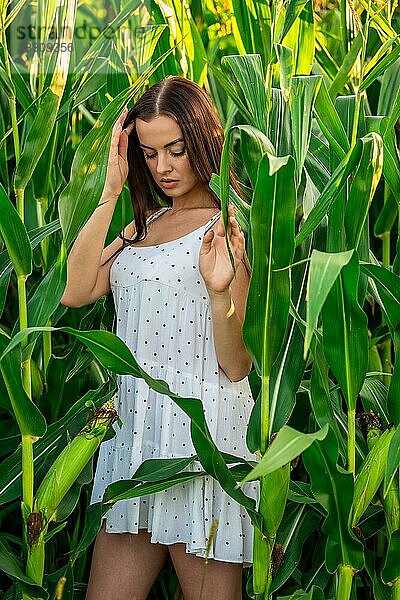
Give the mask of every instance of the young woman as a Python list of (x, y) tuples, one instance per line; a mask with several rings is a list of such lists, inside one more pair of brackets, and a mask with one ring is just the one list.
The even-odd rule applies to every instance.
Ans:
[[(62, 303), (72, 307), (85, 305), (112, 291), (116, 310), (116, 332), (129, 347), (139, 364), (154, 378), (165, 380), (176, 395), (201, 399), (211, 434), (220, 450), (251, 460), (257, 459), (245, 446), (246, 430), (253, 402), (247, 376), (253, 364), (243, 342), (242, 331), (251, 272), (245, 252), (245, 241), (230, 204), (227, 233), (236, 268), (236, 277), (230, 264), (219, 200), (208, 186), (212, 172), (219, 173), (224, 131), (208, 94), (195, 83), (180, 77), (169, 77), (151, 87), (130, 111), (124, 110), (113, 129), (105, 187), (99, 206), (81, 231), (68, 257), (68, 282)], [(245, 509), (227, 495), (213, 478), (205, 475), (155, 494), (116, 503), (106, 514), (94, 548), (87, 600), (144, 600), (170, 554), (186, 600), (199, 600), (207, 542), (213, 520), (219, 520), (210, 551), (203, 593), (208, 600), (240, 600), (242, 568), (252, 563), (253, 529)], [(130, 479), (144, 459), (194, 456), (189, 417), (168, 397), (155, 392), (141, 379), (119, 375), (115, 406), (124, 425), (115, 427), (115, 437), (101, 444), (91, 501), (100, 501), (107, 486), (118, 479)], [(135, 219), (108, 247), (103, 247), (115, 206), (127, 177), (130, 189)], [(257, 483), (244, 485), (244, 492), (258, 500)], [(196, 460), (186, 470), (203, 471)], [(232, 172), (231, 183), (239, 191)], [(165, 202), (161, 209), (157, 197)]]

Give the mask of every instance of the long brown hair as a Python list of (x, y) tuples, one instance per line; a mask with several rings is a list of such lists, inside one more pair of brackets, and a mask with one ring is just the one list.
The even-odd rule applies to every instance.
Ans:
[[(174, 118), (181, 129), (190, 165), (192, 169), (213, 199), (217, 208), (222, 208), (219, 198), (208, 186), (212, 173), (219, 174), (224, 138), (224, 131), (215, 108), (207, 92), (193, 81), (179, 76), (169, 76), (155, 84), (144, 93), (127, 114), (123, 127), (124, 129), (138, 118), (147, 122), (162, 115)], [(166, 206), (172, 206), (172, 200), (154, 180), (139, 144), (136, 128), (134, 126), (129, 135), (127, 158), (129, 167), (128, 180), (135, 222), (136, 232), (132, 240), (126, 239), (124, 235), (119, 234), (123, 242), (122, 248), (118, 249), (106, 262), (125, 247), (145, 238), (147, 234), (146, 216), (160, 207), (157, 197), (164, 201)], [(244, 197), (231, 166), (230, 171), (230, 184), (242, 199)], [(248, 273), (251, 274), (251, 267), (245, 254), (243, 262)]]

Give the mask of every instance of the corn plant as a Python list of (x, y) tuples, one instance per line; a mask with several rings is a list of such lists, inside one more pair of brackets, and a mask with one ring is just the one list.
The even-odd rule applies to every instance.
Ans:
[[(4, 516), (22, 511), (21, 524), (0, 535), (0, 566), (13, 583), (7, 597), (54, 598), (79, 596), (79, 585), (87, 576), (87, 552), (109, 507), (120, 499), (138, 497), (205, 474), (215, 477), (226, 492), (247, 509), (254, 526), (254, 568), (246, 592), (253, 598), (355, 598), (361, 586), (366, 597), (399, 598), (399, 341), (400, 307), (398, 214), (400, 193), (397, 124), (400, 112), (398, 23), (393, 6), (361, 1), (357, 6), (340, 2), (337, 11), (306, 2), (206, 1), (186, 4), (172, 0), (137, 1), (114, 7), (114, 16), (100, 36), (78, 56), (52, 55), (40, 45), (26, 79), (8, 52), (7, 32), (21, 10), (1, 8), (0, 206), (0, 306), (4, 325), (0, 332), (0, 403), (4, 416), (0, 493)], [(219, 196), (226, 225), (228, 197), (234, 202), (253, 270), (243, 335), (255, 367), (250, 377), (255, 404), (247, 435), (248, 447), (260, 457), (254, 464), (220, 452), (208, 429), (200, 400), (175, 396), (166, 384), (143, 371), (125, 344), (113, 334), (112, 303), (103, 297), (92, 308), (68, 310), (59, 304), (66, 282), (66, 256), (76, 235), (96, 207), (103, 187), (111, 126), (123, 108), (145, 88), (168, 74), (181, 74), (207, 87), (219, 111), (226, 134), (221, 170), (209, 183)], [(114, 372), (143, 378), (151, 388), (172, 398), (189, 416), (196, 457), (144, 462), (131, 480), (110, 484), (101, 503), (90, 506), (83, 524), (93, 454), (116, 415), (101, 408), (116, 391)], [(59, 40), (68, 46), (81, 14), (72, 1), (64, 5)], [(124, 188), (108, 235), (110, 241), (132, 216), (128, 190)], [(243, 198), (239, 198), (227, 184), (230, 154), (242, 184)], [(54, 21), (55, 7), (38, 2), (36, 26)], [(260, 504), (245, 496), (245, 483), (260, 480)], [(189, 472), (192, 461), (200, 460), (203, 472)], [(59, 346), (69, 348), (64, 357), (52, 351)], [(135, 32), (135, 41), (127, 41), (126, 31)], [(40, 41), (48, 43), (43, 26)], [(69, 553), (62, 562), (55, 557)]]
[[(247, 221), (253, 256), (253, 273), (243, 334), (261, 380), (258, 413), (251, 425), (257, 430), (252, 437), (261, 456), (265, 456), (269, 438), (278, 426), (270, 418), (270, 407), (274, 416), (283, 409), (281, 427), (292, 411), (287, 398), (278, 406), (279, 391), (270, 383), (273, 366), (278, 364), (280, 381), (294, 365), (279, 360), (278, 354), (285, 347), (285, 360), (290, 350), (283, 342), (291, 319), (303, 330), (304, 342), (303, 362), (296, 361), (302, 377), (307, 360), (313, 361), (322, 348), (327, 366), (336, 380), (347, 408), (347, 471), (332, 486), (321, 468), (330, 458), (332, 474), (338, 458), (337, 440), (330, 434), (324, 443), (317, 443), (305, 452), (305, 464), (312, 481), (314, 494), (328, 513), (323, 529), (327, 532), (326, 563), (328, 571), (338, 575), (336, 598), (350, 598), (353, 574), (364, 569), (365, 561), (362, 544), (353, 531), (347, 516), (360, 491), (351, 481), (356, 475), (356, 404), (367, 375), (368, 361), (368, 335), (367, 316), (363, 310), (369, 277), (371, 289), (385, 316), (395, 347), (399, 309), (398, 300), (390, 307), (383, 297), (387, 292), (376, 293), (377, 279), (391, 280), (389, 295), (397, 297), (400, 279), (372, 256), (369, 247), (368, 215), (382, 172), (387, 185), (395, 189), (390, 163), (399, 160), (392, 129), (399, 115), (398, 92), (386, 118), (364, 117), (363, 91), (397, 59), (397, 51), (386, 56), (382, 48), (373, 59), (367, 76), (365, 62), (366, 44), (370, 23), (369, 14), (364, 29), (359, 25), (363, 52), (358, 88), (362, 92), (355, 97), (340, 97), (333, 103), (322, 77), (295, 75), (289, 64), (295, 59), (290, 47), (274, 45), (279, 62), (280, 90), (272, 90), (260, 56), (223, 57), (220, 69), (214, 68), (213, 72), (237, 106), (245, 125), (236, 125), (228, 131), (227, 146), (234, 128), (240, 133), (240, 153), (252, 190), (249, 214)], [(271, 526), (271, 535), (256, 534), (253, 586), (255, 597), (266, 598), (270, 596), (274, 561), (275, 534), (282, 516), (282, 500), (287, 497), (287, 488), (275, 481), (276, 472), (263, 495), (263, 461), (244, 481), (260, 477), (261, 489), (260, 511)], [(293, 290), (289, 270), (309, 261), (306, 310), (302, 310), (302, 287)], [(302, 248), (311, 235), (317, 240), (317, 246), (313, 248), (313, 238), (303, 252), (309, 256), (294, 262), (294, 248)], [(325, 178), (322, 188), (315, 155), (317, 148), (324, 158)], [(398, 388), (396, 368), (388, 390), (389, 401)], [(336, 507), (330, 505), (338, 500), (337, 490), (344, 487), (349, 492)], [(302, 207), (303, 219), (294, 235), (296, 212)], [(398, 425), (394, 398), (390, 418)], [(273, 493), (266, 490), (282, 489), (279, 505)], [(390, 581), (395, 598), (398, 576)], [(221, 196), (227, 198), (227, 189), (220, 181)], [(389, 528), (389, 553), (392, 561), (392, 536)], [(283, 25), (291, 16), (289, 6), (282, 20)], [(270, 115), (279, 115), (279, 128)], [(392, 151), (390, 159), (387, 150), (390, 136)], [(272, 107), (268, 119), (265, 110), (272, 101)], [(315, 402), (311, 385), (309, 402)], [(265, 334), (260, 348), (260, 329)], [(372, 124), (384, 121), (383, 129)], [(321, 317), (321, 331), (316, 329)], [(329, 422), (328, 410), (323, 419)], [(272, 42), (276, 32), (271, 28)]]

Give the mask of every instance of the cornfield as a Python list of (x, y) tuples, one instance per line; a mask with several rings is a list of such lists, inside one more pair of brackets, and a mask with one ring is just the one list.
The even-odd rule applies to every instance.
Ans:
[[(132, 479), (111, 484), (101, 503), (88, 506), (98, 445), (112, 434), (117, 373), (143, 378), (150, 387), (174, 400), (191, 420), (192, 441), (205, 473), (217, 479), (224, 490), (247, 510), (254, 527), (254, 565), (244, 576), (243, 599), (400, 599), (400, 153), (400, 18), (396, 0), (341, 0), (329, 3), (306, 0), (131, 0), (100, 5), (90, 0), (54, 2), (0, 2), (0, 411), (0, 541), (1, 599), (84, 599), (90, 564), (90, 550), (103, 516), (116, 501), (160, 491), (196, 474), (184, 472), (189, 459), (146, 460)], [(208, 431), (200, 400), (181, 398), (143, 369), (123, 341), (113, 333), (113, 298), (104, 295), (94, 305), (70, 309), (60, 303), (66, 284), (67, 255), (77, 235), (95, 209), (103, 189), (112, 127), (125, 105), (131, 106), (144, 90), (170, 74), (190, 78), (208, 91), (224, 126), (225, 138), (220, 173), (213, 174), (209, 187), (219, 196), (226, 226), (228, 202), (233, 202), (253, 269), (242, 336), (254, 363), (249, 378), (255, 406), (247, 429), (247, 447), (261, 458), (253, 464), (222, 453)], [(128, 186), (124, 186), (106, 241), (107, 245), (134, 216)], [(164, 567), (149, 597), (160, 599), (180, 598), (179, 584), (171, 565)], [(260, 481), (260, 506), (242, 492), (242, 483)], [(241, 199), (228, 183), (231, 163), (246, 197)]]

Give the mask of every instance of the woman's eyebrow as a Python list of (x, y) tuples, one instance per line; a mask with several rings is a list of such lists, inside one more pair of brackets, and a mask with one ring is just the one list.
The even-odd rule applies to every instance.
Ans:
[[(183, 141), (184, 141), (183, 138), (179, 138), (177, 139), (172, 141), (164, 145), (164, 148), (166, 148), (172, 145), (173, 145), (178, 142)], [(142, 147), (154, 150), (157, 150), (154, 148), (140, 143), (139, 145)]]

